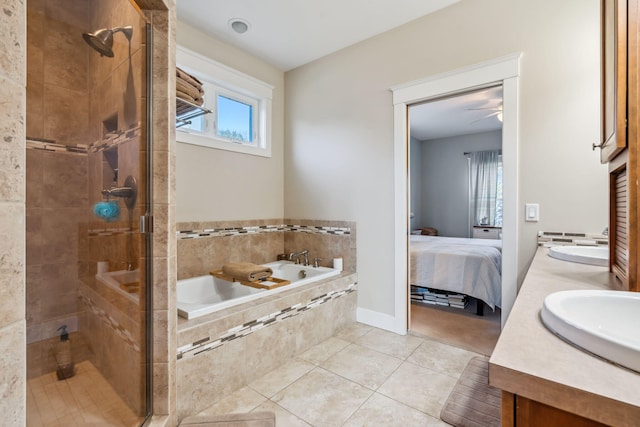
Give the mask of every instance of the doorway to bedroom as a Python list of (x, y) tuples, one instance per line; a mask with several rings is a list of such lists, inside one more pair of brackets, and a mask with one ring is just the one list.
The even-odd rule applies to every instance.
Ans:
[(414, 104), (408, 106), (409, 130), (408, 158), (409, 198), (409, 244), (408, 269), (410, 300), (408, 311), (410, 332), (427, 337), (482, 354), (490, 355), (500, 334), (501, 314), (502, 210), (502, 118), (503, 88), (501, 83), (492, 86)]

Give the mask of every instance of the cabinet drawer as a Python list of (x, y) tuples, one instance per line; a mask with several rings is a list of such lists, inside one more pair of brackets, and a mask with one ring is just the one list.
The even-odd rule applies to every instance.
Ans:
[(501, 228), (489, 227), (473, 227), (473, 238), (490, 239), (500, 239)]

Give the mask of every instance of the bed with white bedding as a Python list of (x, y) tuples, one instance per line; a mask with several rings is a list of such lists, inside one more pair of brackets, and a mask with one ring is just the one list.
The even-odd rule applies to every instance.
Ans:
[(483, 301), (493, 309), (501, 306), (501, 240), (452, 238), (436, 236), (422, 236), (412, 235), (410, 239), (410, 285), (454, 292), (468, 295)]

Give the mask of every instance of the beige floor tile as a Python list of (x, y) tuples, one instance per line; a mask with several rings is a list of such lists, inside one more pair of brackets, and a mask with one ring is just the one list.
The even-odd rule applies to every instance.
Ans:
[(404, 336), (372, 327), (370, 331), (355, 340), (354, 343), (380, 352), (404, 360), (423, 342), (423, 339), (409, 335)]
[(368, 389), (321, 368), (317, 367), (297, 381), (273, 397), (272, 401), (314, 426), (341, 426), (373, 392)]
[(388, 397), (412, 407), (434, 417), (439, 417), (440, 412), (442, 407), (456, 383), (456, 379), (452, 377), (413, 364), (405, 361), (378, 390), (378, 392)]
[(318, 365), (329, 358), (334, 354), (348, 346), (350, 342), (334, 337), (332, 337), (315, 346), (300, 355), (300, 358), (309, 362), (315, 365)]
[(320, 366), (343, 377), (373, 390), (378, 389), (395, 370), (402, 364), (402, 360), (356, 344), (351, 344), (325, 361)]
[(355, 323), (345, 328), (336, 334), (335, 337), (346, 341), (353, 342), (358, 338), (375, 328), (361, 323)]
[(276, 417), (276, 425), (279, 427), (310, 427), (310, 425), (290, 412), (273, 402), (268, 400), (253, 410), (252, 412), (263, 411), (270, 411), (274, 413)]
[(436, 418), (382, 395), (375, 393), (372, 397), (368, 399), (344, 425), (344, 427), (367, 427), (371, 426), (400, 427), (417, 427), (448, 426), (448, 424)]
[(304, 360), (296, 358), (282, 366), (267, 374), (261, 378), (249, 384), (251, 388), (264, 396), (269, 397), (273, 396), (274, 394), (283, 389), (313, 369), (315, 365)]
[(249, 412), (267, 400), (264, 396), (249, 387), (243, 387), (217, 402), (199, 413), (199, 415), (221, 415), (233, 413), (244, 413)]
[(453, 377), (457, 379), (465, 368), (470, 359), (476, 356), (480, 356), (479, 354), (462, 349), (443, 344), (432, 340), (425, 340), (409, 357), (407, 361), (418, 365)]

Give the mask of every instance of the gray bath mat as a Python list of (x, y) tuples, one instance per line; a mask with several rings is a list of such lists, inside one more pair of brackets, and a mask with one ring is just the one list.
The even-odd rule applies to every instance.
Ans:
[(440, 419), (456, 427), (501, 427), (501, 391), (488, 385), (488, 361), (480, 357), (474, 357), (469, 361), (443, 407), (440, 415)]

